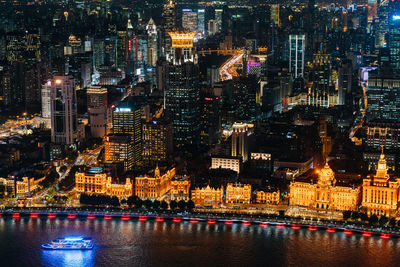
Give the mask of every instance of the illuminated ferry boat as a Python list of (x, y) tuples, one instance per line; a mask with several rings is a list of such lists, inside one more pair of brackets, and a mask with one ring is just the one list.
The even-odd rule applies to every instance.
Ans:
[(59, 238), (52, 241), (48, 243), (42, 244), (42, 248), (44, 249), (55, 250), (89, 250), (93, 249), (94, 246), (91, 238), (79, 237), (66, 237), (64, 238)]

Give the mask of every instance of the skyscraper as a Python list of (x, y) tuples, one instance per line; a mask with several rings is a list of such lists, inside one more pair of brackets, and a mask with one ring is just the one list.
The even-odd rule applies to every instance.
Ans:
[(143, 124), (143, 161), (149, 163), (156, 163), (160, 161), (165, 161), (171, 154), (173, 150), (173, 129), (172, 124), (168, 122), (163, 118), (157, 118)]
[(169, 52), (171, 48), (171, 38), (168, 33), (174, 31), (176, 26), (175, 23), (175, 4), (173, 0), (167, 0), (164, 6), (163, 14), (164, 20), (163, 31), (164, 29), (163, 38), (164, 54), (170, 53)]
[(197, 31), (202, 34), (204, 35), (205, 31), (205, 9), (198, 9), (197, 12)]
[(156, 65), (158, 58), (158, 34), (156, 26), (153, 19), (151, 18), (148, 23), (146, 27), (147, 33), (147, 57), (148, 57), (147, 61), (148, 65), (152, 67), (156, 67)]
[(182, 28), (186, 31), (193, 32), (197, 32), (198, 23), (197, 19), (198, 21), (197, 13), (195, 12), (191, 9), (183, 9), (182, 12)]
[(135, 45), (135, 39), (133, 27), (130, 19), (128, 19), (127, 27), (126, 32), (125, 56), (125, 71), (128, 76), (130, 75), (134, 75), (135, 73)]
[(175, 145), (179, 147), (197, 146), (199, 137), (199, 110), (198, 106), (199, 92), (199, 73), (197, 61), (197, 55), (194, 50), (193, 45), (193, 38), (196, 33), (190, 32), (191, 33), (170, 32), (172, 43), (172, 48), (171, 52), (168, 56), (166, 89), (167, 87), (165, 106), (167, 118), (173, 123), (174, 137)]
[(294, 78), (303, 77), (304, 75), (304, 66), (305, 62), (304, 58), (305, 54), (305, 35), (291, 35), (293, 34), (289, 35), (289, 64), (290, 72), (292, 73), (293, 77)]
[(142, 146), (142, 126), (141, 122), (142, 110), (141, 108), (134, 105), (129, 99), (119, 104), (121, 105), (113, 109), (113, 131), (114, 135), (130, 135), (130, 139), (132, 144), (133, 150), (133, 162), (138, 164), (141, 160)]
[(222, 29), (222, 20), (223, 22), (222, 17), (223, 9), (215, 9), (215, 19), (217, 27), (217, 30), (219, 33)]
[(249, 129), (253, 127), (253, 125), (245, 123), (234, 123), (232, 127), (233, 132), (232, 133), (232, 151), (231, 155), (235, 157), (240, 156), (242, 157), (242, 161), (245, 162), (248, 160), (248, 139)]
[(76, 140), (77, 136), (77, 105), (75, 85), (75, 81), (72, 76), (55, 76), (54, 78), (47, 82), (45, 86), (50, 88), (51, 110), (51, 141), (56, 144), (69, 145), (73, 144)]
[(107, 97), (107, 89), (99, 86), (92, 86), (87, 89), (87, 103), (91, 133), (93, 137), (103, 137), (106, 133), (108, 104)]

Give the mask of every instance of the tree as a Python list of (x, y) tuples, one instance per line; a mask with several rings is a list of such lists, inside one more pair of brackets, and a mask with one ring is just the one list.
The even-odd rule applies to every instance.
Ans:
[(136, 209), (140, 209), (142, 208), (143, 202), (139, 197), (135, 196), (134, 201), (134, 205)]
[(177, 207), (177, 202), (175, 200), (171, 200), (173, 201), (170, 201), (169, 205), (171, 210), (175, 210)]
[(389, 224), (391, 227), (395, 227), (397, 223), (396, 219), (392, 217), (389, 222)]
[(160, 206), (160, 201), (156, 200), (154, 200), (153, 203), (153, 209), (158, 210)]
[(148, 208), (148, 210), (152, 208), (153, 204), (153, 202), (151, 200), (147, 199), (144, 201), (144, 206), (145, 206), (147, 210)]
[(185, 210), (186, 206), (186, 202), (184, 200), (180, 200), (177, 204), (179, 208), (181, 211)]
[(168, 209), (168, 203), (167, 202), (163, 200), (160, 204), (160, 208), (163, 210), (164, 210)]
[(379, 225), (382, 226), (386, 225), (387, 224), (389, 220), (388, 217), (385, 216), (381, 216), (379, 220)]
[(353, 211), (351, 215), (351, 218), (355, 220), (359, 219), (360, 217), (360, 213), (357, 211)]
[(346, 211), (348, 210), (344, 211), (343, 212), (343, 220), (348, 220), (351, 216), (351, 211)]
[(115, 207), (121, 206), (120, 205), (120, 203), (118, 197), (114, 196), (111, 198), (110, 204)]
[(190, 212), (191, 211), (195, 208), (195, 205), (193, 201), (191, 200), (190, 199), (187, 203), (187, 208)]
[(365, 213), (361, 213), (360, 216), (361, 220), (365, 222), (369, 221), (369, 218), (367, 214)]
[(134, 203), (134, 197), (133, 196), (129, 196), (126, 202), (126, 203), (130, 208)]
[(370, 216), (369, 221), (370, 224), (376, 224), (378, 222), (378, 218), (377, 215), (374, 214)]

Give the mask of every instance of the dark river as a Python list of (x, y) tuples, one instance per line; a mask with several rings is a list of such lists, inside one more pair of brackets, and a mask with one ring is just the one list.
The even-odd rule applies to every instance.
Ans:
[[(325, 231), (310, 231), (306, 229), (277, 228), (273, 226), (262, 226), (226, 225), (219, 223), (212, 225), (203, 222), (195, 223), (187, 222), (123, 221), (118, 219), (110, 220), (97, 219), (93, 220), (81, 219), (70, 220), (66, 219), (23, 218), (16, 220), (9, 218), (0, 218), (0, 266), (108, 266), (236, 266), (381, 266), (400, 266), (400, 239), (382, 239), (378, 237), (367, 237), (357, 234), (347, 235), (343, 232), (329, 233)], [(92, 237), (96, 246), (93, 251), (47, 251), (41, 249), (41, 244), (56, 238), (70, 235), (79, 235)]]

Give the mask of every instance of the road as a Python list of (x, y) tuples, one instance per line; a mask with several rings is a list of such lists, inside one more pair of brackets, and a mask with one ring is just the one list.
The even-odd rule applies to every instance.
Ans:
[(363, 126), (364, 121), (366, 113), (367, 107), (367, 101), (366, 84), (362, 82), (361, 81), (361, 85), (363, 92), (363, 97), (364, 109), (361, 105), (359, 115), (356, 119), (355, 121), (355, 125), (351, 128), (349, 135), (349, 138), (352, 139), (357, 131)]
[(243, 57), (244, 53), (242, 52), (239, 54), (237, 54), (233, 56), (229, 59), (220, 67), (220, 71), (221, 79), (222, 81), (227, 80), (231, 80), (233, 77), (238, 75), (235, 69), (235, 64), (241, 61)]

